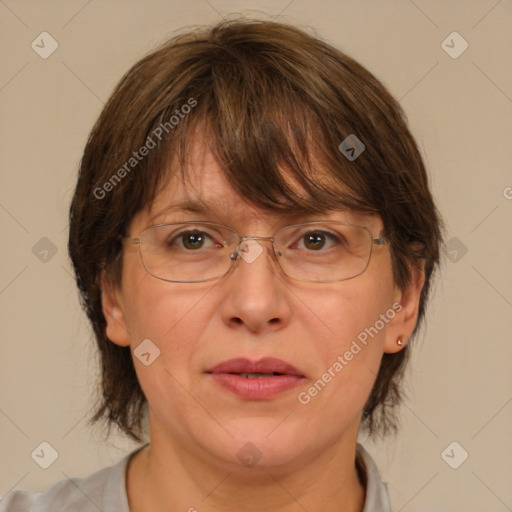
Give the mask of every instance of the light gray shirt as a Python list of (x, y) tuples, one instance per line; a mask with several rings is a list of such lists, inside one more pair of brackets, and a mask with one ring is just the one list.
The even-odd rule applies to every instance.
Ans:
[[(38, 493), (33, 493), (22, 490), (15, 490), (7, 494), (0, 502), (0, 512), (130, 512), (126, 489), (126, 472), (127, 464), (131, 456), (145, 447), (143, 445), (127, 455), (116, 464), (99, 470), (84, 478), (63, 479), (59, 481), (46, 491)], [(374, 461), (362, 445), (357, 443), (357, 460), (364, 468), (366, 484), (366, 497), (363, 512), (391, 512), (391, 508), (386, 485), (381, 481), (379, 473)]]

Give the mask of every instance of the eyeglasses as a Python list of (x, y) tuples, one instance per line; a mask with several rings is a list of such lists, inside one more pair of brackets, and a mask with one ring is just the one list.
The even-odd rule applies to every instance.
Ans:
[(218, 279), (226, 275), (241, 257), (250, 263), (263, 251), (257, 241), (271, 241), (275, 258), (285, 275), (295, 280), (309, 282), (336, 282), (353, 278), (363, 273), (368, 266), (374, 245), (383, 246), (389, 243), (389, 237), (380, 236), (376, 239), (366, 227), (331, 221), (318, 221), (292, 225), (281, 228), (271, 237), (242, 236), (232, 229), (215, 223), (190, 221), (186, 222), (154, 225), (144, 229), (138, 237), (122, 237), (123, 244), (138, 245), (143, 266), (150, 275), (166, 281), (185, 283), (202, 282)]

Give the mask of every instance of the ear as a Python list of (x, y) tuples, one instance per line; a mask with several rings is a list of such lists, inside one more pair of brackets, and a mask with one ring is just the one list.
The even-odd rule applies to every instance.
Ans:
[[(387, 328), (384, 349), (384, 353), (395, 353), (403, 349), (406, 345), (417, 323), (419, 306), (421, 292), (425, 281), (424, 262), (421, 261), (410, 265), (410, 281), (404, 290), (395, 289), (393, 304), (392, 308), (396, 314), (390, 321)], [(402, 341), (401, 345), (398, 344), (398, 340)]]
[(126, 327), (121, 291), (117, 286), (113, 284), (111, 280), (104, 270), (101, 277), (101, 297), (103, 314), (106, 320), (106, 335), (111, 341), (120, 346), (128, 346), (130, 343), (130, 337)]

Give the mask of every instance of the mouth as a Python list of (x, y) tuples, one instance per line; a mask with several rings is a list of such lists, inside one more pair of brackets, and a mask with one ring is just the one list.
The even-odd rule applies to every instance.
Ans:
[(246, 373), (234, 374), (248, 379), (263, 378), (271, 377), (274, 376), (283, 375), (285, 375), (277, 372), (271, 373), (259, 373), (255, 372), (257, 373)]
[(267, 357), (254, 362), (244, 358), (230, 359), (219, 364), (205, 372), (212, 380), (224, 390), (236, 395), (244, 400), (267, 400), (283, 393), (295, 387), (305, 379), (305, 375), (291, 364), (279, 359)]

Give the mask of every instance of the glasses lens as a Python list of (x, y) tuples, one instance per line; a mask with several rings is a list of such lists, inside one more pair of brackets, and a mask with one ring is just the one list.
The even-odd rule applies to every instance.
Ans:
[(372, 247), (372, 235), (366, 228), (338, 223), (324, 222), (317, 222), (287, 227), (279, 231), (275, 238), (275, 248), (276, 254), (283, 270), (289, 277), (302, 281), (321, 282), (340, 281), (354, 277), (364, 272), (369, 263)]
[(195, 282), (213, 279), (224, 275), (230, 268), (232, 261), (229, 257), (238, 242), (238, 237), (236, 233), (225, 227), (214, 224), (189, 223), (159, 225), (148, 228), (141, 234), (141, 255), (143, 263), (147, 271), (154, 276), (164, 280), (182, 282)]

